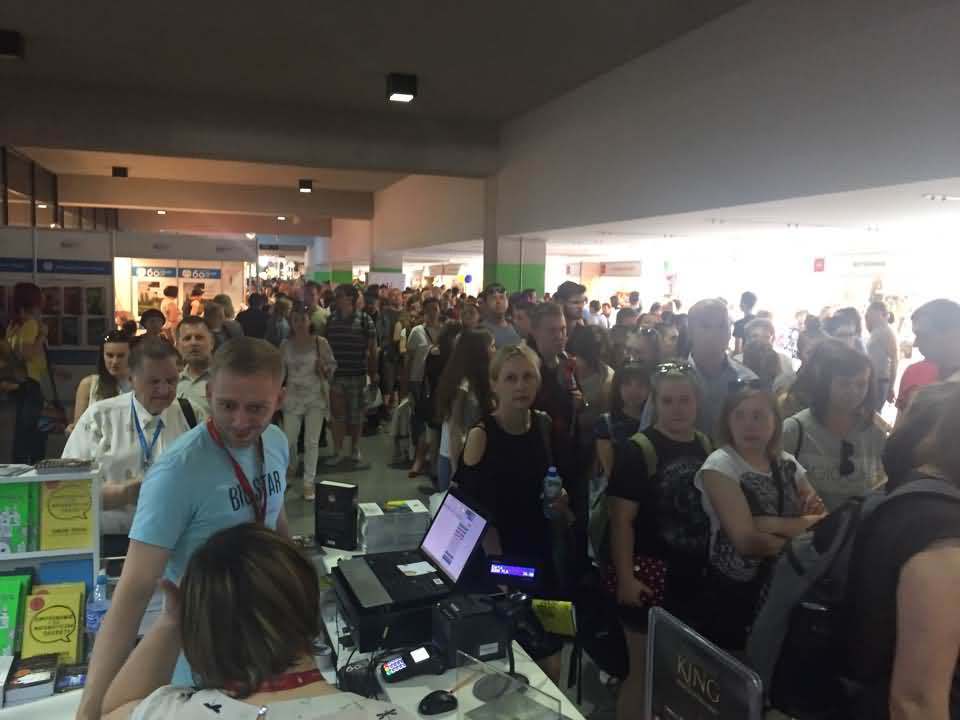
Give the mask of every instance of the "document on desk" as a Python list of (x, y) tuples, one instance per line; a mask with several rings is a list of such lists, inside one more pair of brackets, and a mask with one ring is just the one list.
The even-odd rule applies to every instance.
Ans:
[(409, 577), (415, 577), (428, 574), (436, 573), (437, 571), (435, 567), (428, 562), (424, 561), (412, 563), (397, 566), (398, 570), (406, 576)]

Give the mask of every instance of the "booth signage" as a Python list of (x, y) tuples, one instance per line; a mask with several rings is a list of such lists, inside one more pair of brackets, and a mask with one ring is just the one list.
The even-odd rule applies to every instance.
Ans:
[(676, 720), (761, 720), (763, 709), (762, 685), (758, 675), (730, 655), (719, 649), (661, 608), (653, 608), (650, 613), (648, 644), (648, 659), (646, 699), (646, 717)]
[(0, 258), (0, 272), (21, 273), (32, 273), (34, 268), (34, 262), (32, 258)]
[(177, 278), (177, 269), (172, 267), (140, 266), (134, 266), (132, 269), (132, 276), (140, 278)]
[(214, 268), (181, 268), (179, 271), (179, 277), (184, 279), (203, 280), (217, 280), (221, 279), (221, 270)]
[(820, 257), (814, 259), (814, 272), (825, 272), (825, 258)]
[(80, 275), (113, 275), (113, 263), (109, 261), (46, 259), (38, 259), (37, 264), (37, 270), (41, 273)]
[(601, 264), (601, 275), (608, 276), (631, 277), (638, 277), (642, 275), (642, 267), (640, 262), (612, 262)]

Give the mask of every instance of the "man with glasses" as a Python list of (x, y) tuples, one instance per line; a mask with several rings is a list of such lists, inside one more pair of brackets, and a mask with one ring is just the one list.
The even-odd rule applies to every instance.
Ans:
[(504, 287), (499, 284), (491, 284), (486, 287), (481, 294), (485, 317), (481, 325), (493, 335), (496, 349), (517, 345), (521, 342), (521, 337), (513, 326), (506, 319), (509, 308), (509, 301)]

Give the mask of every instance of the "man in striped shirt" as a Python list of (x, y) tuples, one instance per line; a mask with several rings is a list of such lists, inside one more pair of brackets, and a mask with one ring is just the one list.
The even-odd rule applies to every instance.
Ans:
[[(335, 290), (335, 310), (326, 323), (325, 335), (338, 365), (330, 386), (330, 402), (334, 443), (334, 453), (327, 461), (327, 465), (337, 465), (349, 461), (360, 464), (359, 437), (365, 414), (364, 391), (368, 381), (375, 386), (378, 382), (376, 329), (374, 321), (358, 306), (359, 292), (352, 284), (341, 284)], [(348, 433), (351, 439), (351, 453), (346, 452), (345, 437)]]

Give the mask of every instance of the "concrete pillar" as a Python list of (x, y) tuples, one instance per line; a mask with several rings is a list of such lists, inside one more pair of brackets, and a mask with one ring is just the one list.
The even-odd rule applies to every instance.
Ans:
[(545, 277), (546, 243), (544, 239), (530, 238), (513, 238), (499, 237), (497, 233), (497, 202), (498, 182), (496, 176), (486, 178), (485, 188), (483, 267), (483, 287), (495, 282), (502, 284), (509, 293), (533, 287), (540, 296), (544, 293)]
[(403, 263), (403, 257), (402, 252), (394, 252), (382, 251), (374, 248), (370, 265), (371, 272), (392, 273), (402, 273)]

